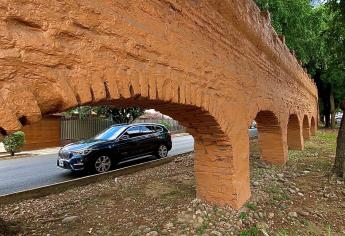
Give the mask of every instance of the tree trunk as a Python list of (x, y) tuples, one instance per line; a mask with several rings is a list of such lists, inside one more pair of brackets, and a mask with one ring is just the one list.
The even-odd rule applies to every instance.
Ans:
[(15, 156), (13, 155), (15, 154), (13, 150), (11, 150), (10, 154), (11, 152), (11, 156)]
[(333, 130), (336, 126), (336, 124), (335, 113), (336, 113), (335, 104), (333, 89), (333, 86), (331, 86), (330, 93), (330, 105), (331, 121), (331, 127)]
[(343, 114), (343, 115), (340, 127), (338, 134), (337, 141), (336, 155), (334, 164), (333, 168), (333, 172), (336, 176), (345, 178), (345, 113), (345, 100), (343, 100), (340, 105), (341, 110), (342, 108)]

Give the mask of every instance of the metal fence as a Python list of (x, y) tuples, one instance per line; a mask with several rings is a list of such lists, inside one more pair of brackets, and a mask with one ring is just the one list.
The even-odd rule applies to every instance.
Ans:
[[(116, 123), (110, 119), (97, 117), (86, 117), (82, 119), (78, 117), (62, 117), (61, 120), (61, 140), (63, 144), (70, 142), (68, 141), (72, 141), (91, 138), (103, 130)], [(137, 119), (132, 123), (156, 123), (166, 125), (169, 130), (173, 133), (184, 132), (186, 131), (185, 127), (181, 126), (177, 121), (170, 119)]]
[(95, 117), (88, 117), (81, 119), (78, 117), (69, 117), (67, 118), (62, 118), (61, 121), (61, 140), (77, 140), (90, 138), (94, 136), (103, 130), (109, 127), (115, 123), (110, 119)]

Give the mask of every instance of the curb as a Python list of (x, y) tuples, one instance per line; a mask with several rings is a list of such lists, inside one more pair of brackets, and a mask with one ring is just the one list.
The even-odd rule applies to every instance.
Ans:
[(70, 189), (86, 185), (105, 180), (112, 178), (130, 174), (147, 169), (157, 167), (161, 165), (166, 164), (174, 160), (176, 157), (189, 154), (193, 152), (189, 152), (181, 154), (175, 156), (169, 157), (163, 159), (155, 160), (144, 163), (131, 166), (115, 170), (105, 173), (88, 176), (82, 177), (74, 180), (70, 180), (58, 183), (31, 189), (0, 196), (0, 205), (11, 204), (19, 201), (46, 196), (52, 194), (63, 192)]
[(179, 133), (175, 134), (172, 134), (172, 137), (180, 137), (185, 136), (189, 136), (192, 134), (186, 133)]

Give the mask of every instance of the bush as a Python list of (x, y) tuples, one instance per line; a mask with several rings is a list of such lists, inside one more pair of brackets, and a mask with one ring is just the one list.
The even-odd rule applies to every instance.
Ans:
[(162, 120), (158, 122), (160, 123), (160, 124), (165, 126), (168, 130), (170, 130), (172, 126), (170, 122), (163, 120)]
[(12, 156), (14, 156), (14, 153), (20, 150), (20, 149), (25, 143), (25, 136), (24, 132), (20, 131), (17, 131), (5, 137), (3, 141), (4, 147), (6, 151), (11, 153)]

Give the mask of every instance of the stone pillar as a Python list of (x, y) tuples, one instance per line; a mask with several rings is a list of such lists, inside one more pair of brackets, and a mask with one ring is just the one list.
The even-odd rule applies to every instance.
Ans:
[(197, 197), (206, 202), (223, 206), (227, 205), (233, 208), (238, 209), (249, 199), (250, 195), (249, 172), (249, 164), (248, 153), (249, 155), (248, 136), (247, 131), (241, 135), (237, 135), (237, 140), (230, 143), (229, 137), (224, 134), (220, 130), (216, 131), (213, 129), (206, 129), (209, 135), (204, 134), (201, 136), (195, 137), (195, 174), (197, 185)]
[(287, 136), (288, 148), (292, 150), (302, 150), (304, 149), (304, 145), (303, 132), (297, 115), (293, 114), (294, 115), (290, 115), (288, 124), (287, 129)]
[(286, 133), (286, 129), (282, 129), (277, 119), (273, 113), (269, 111), (262, 111), (258, 113), (256, 119), (259, 138), (259, 143), (261, 155), (262, 160), (275, 164), (285, 164), (288, 158), (287, 147)]
[(305, 116), (303, 120), (303, 136), (305, 140), (306, 140), (310, 139), (311, 135), (311, 131), (309, 123), (308, 118)]

